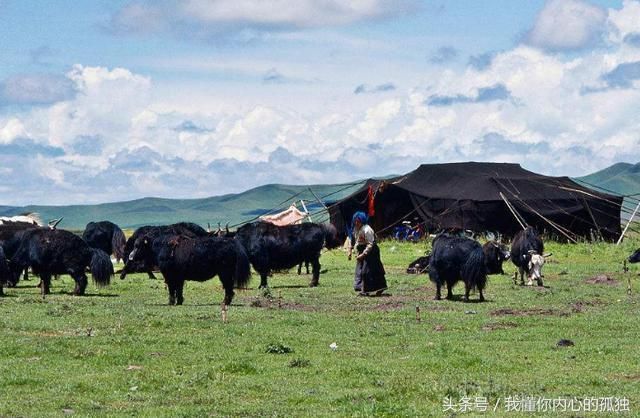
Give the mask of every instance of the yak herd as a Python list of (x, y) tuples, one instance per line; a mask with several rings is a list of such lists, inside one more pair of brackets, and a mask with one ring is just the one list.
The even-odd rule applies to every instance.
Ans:
[[(228, 229), (210, 232), (195, 224), (186, 222), (163, 226), (146, 226), (138, 228), (128, 239), (117, 225), (109, 221), (89, 222), (81, 237), (71, 232), (57, 228), (57, 221), (45, 226), (34, 214), (0, 219), (0, 296), (4, 287), (15, 287), (22, 275), (26, 280), (28, 269), (40, 277), (40, 289), (43, 297), (50, 292), (51, 277), (65, 274), (71, 275), (75, 282), (74, 295), (84, 295), (88, 283), (87, 276), (89, 271), (97, 287), (108, 285), (114, 273), (111, 255), (118, 261), (125, 261), (120, 274), (121, 279), (134, 272), (146, 272), (152, 279), (154, 269), (161, 272), (168, 290), (170, 305), (180, 305), (184, 302), (183, 290), (185, 280), (206, 281), (218, 275), (225, 292), (223, 306), (231, 305), (235, 288), (247, 287), (251, 274), (251, 266), (260, 276), (260, 287), (268, 287), (268, 278), (272, 272), (297, 266), (300, 275), (302, 263), (312, 266), (311, 287), (319, 285), (321, 250), (340, 247), (344, 239), (331, 224), (304, 223), (295, 225), (279, 226), (264, 222), (247, 223), (231, 233)], [(502, 265), (509, 258), (517, 268), (514, 281), (520, 276), (520, 284), (543, 285), (542, 267), (549, 254), (545, 254), (543, 241), (533, 228), (527, 227), (513, 238), (510, 248), (492, 240), (482, 245), (473, 239), (453, 233), (439, 233), (433, 240), (431, 253), (412, 262), (406, 272), (427, 273), (436, 286), (435, 299), (441, 299), (442, 286), (447, 286), (447, 299), (454, 299), (452, 289), (458, 281), (464, 284), (464, 301), (469, 301), (470, 291), (477, 290), (480, 302), (484, 300), (483, 291), (487, 282), (487, 275), (504, 273)], [(640, 248), (628, 258), (631, 263), (640, 262)]]

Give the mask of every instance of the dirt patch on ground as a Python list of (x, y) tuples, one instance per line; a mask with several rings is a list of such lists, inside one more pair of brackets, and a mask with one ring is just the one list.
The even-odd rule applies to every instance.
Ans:
[(270, 309), (278, 309), (298, 311), (308, 312), (312, 312), (319, 311), (319, 307), (307, 305), (300, 303), (275, 299), (258, 298), (252, 300), (247, 303), (249, 307), (255, 308)]
[(618, 285), (619, 281), (606, 274), (602, 274), (595, 276), (586, 280), (585, 279), (585, 283), (592, 284), (616, 285)]
[(505, 308), (503, 309), (499, 309), (491, 312), (490, 315), (495, 316), (505, 316), (509, 315), (516, 316), (567, 316), (570, 314), (561, 310), (551, 309), (532, 308), (526, 309), (517, 309)]
[(582, 312), (587, 308), (591, 307), (604, 305), (604, 304), (601, 300), (595, 299), (597, 300), (585, 301), (578, 301), (570, 304), (571, 309), (574, 313), (578, 313)]
[(485, 324), (482, 328), (483, 331), (506, 330), (505, 329), (517, 328), (515, 327), (519, 326), (515, 323), (511, 322), (499, 322), (497, 323), (493, 323)]

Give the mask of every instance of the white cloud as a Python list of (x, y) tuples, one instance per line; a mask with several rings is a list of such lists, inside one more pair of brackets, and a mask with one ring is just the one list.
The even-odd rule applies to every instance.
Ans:
[(141, 0), (128, 4), (111, 17), (110, 29), (117, 33), (134, 33), (141, 34), (168, 30), (180, 35), (204, 38), (226, 36), (233, 33), (239, 41), (250, 41), (262, 32), (338, 26), (366, 20), (382, 19), (412, 10), (417, 6), (416, 0), (353, 0), (346, 2), (338, 0), (274, 0), (270, 1), (254, 0), (181, 0), (164, 1), (160, 4)]
[(539, 14), (533, 27), (526, 36), (527, 43), (533, 46), (553, 51), (574, 50), (590, 46), (598, 42), (605, 28), (606, 12), (602, 9), (581, 0), (548, 0), (544, 8)]
[(28, 135), (22, 122), (17, 118), (11, 118), (4, 122), (4, 124), (0, 121), (0, 144), (7, 144), (11, 142), (15, 139), (19, 137), (27, 137)]
[[(354, 95), (352, 83), (341, 92), (334, 88), (324, 97), (314, 91), (315, 106), (303, 106), (309, 99), (309, 89), (289, 86), (282, 92), (272, 86), (237, 84), (225, 91), (189, 88), (168, 94), (169, 87), (128, 70), (76, 65), (66, 74), (77, 93), (71, 99), (5, 116), (0, 122), (0, 143), (11, 156), (0, 153), (0, 166), (13, 172), (28, 171), (24, 177), (11, 176), (1, 186), (25, 192), (18, 195), (29, 202), (62, 203), (116, 200), (145, 196), (192, 197), (236, 192), (265, 183), (347, 182), (359, 178), (409, 171), (420, 163), (474, 160), (521, 162), (528, 168), (552, 175), (583, 175), (622, 160), (640, 161), (640, 124), (636, 116), (640, 98), (635, 71), (640, 52), (623, 42), (612, 42), (592, 51), (573, 51), (570, 56), (522, 45), (494, 55), (485, 65), (431, 73), (407, 92), (398, 89), (383, 95)], [(626, 17), (610, 12), (610, 30), (623, 40)], [(270, 92), (261, 96), (251, 96), (255, 86)], [(434, 105), (429, 104), (432, 97), (453, 98)], [(30, 157), (30, 146), (46, 157)], [(633, 13), (636, 3), (625, 2), (625, 9)], [(246, 99), (240, 107), (234, 99), (239, 95)], [(282, 94), (281, 101), (268, 100), (275, 94)]]
[(636, 0), (624, 0), (622, 8), (618, 10), (614, 9), (610, 9), (608, 15), (608, 21), (610, 25), (610, 29), (608, 33), (608, 37), (611, 42), (618, 43), (622, 42), (627, 35), (640, 32), (640, 1)]

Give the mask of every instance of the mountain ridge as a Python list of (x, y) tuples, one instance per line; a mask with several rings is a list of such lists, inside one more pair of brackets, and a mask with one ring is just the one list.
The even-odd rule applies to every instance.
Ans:
[[(287, 208), (292, 201), (299, 202), (302, 198), (311, 213), (318, 212), (323, 209), (316, 196), (328, 202), (339, 200), (356, 190), (363, 185), (364, 180), (352, 183), (299, 185), (279, 184), (275, 183), (262, 185), (239, 193), (230, 193), (202, 198), (176, 199), (161, 197), (147, 197), (118, 202), (110, 202), (87, 205), (40, 205), (14, 206), (0, 205), (0, 216), (10, 216), (26, 212), (37, 212), (44, 221), (64, 217), (61, 226), (67, 229), (82, 230), (89, 221), (109, 220), (125, 228), (135, 228), (143, 225), (164, 224), (182, 221), (190, 221), (206, 227), (208, 223), (215, 229), (219, 223), (232, 225), (254, 219), (263, 214)], [(636, 194), (640, 195), (640, 162), (636, 164), (621, 162), (590, 174), (572, 179), (586, 186), (596, 190), (628, 196)], [(632, 210), (637, 200), (624, 199), (626, 211)]]

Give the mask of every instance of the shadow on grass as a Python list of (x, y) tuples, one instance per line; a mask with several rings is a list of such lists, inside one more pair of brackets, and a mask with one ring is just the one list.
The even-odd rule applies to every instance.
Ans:
[(493, 301), (489, 299), (485, 299), (484, 301), (480, 301), (477, 297), (470, 297), (468, 301), (466, 303), (464, 300), (464, 296), (460, 294), (461, 295), (453, 295), (452, 298), (448, 299), (444, 298), (439, 301), (438, 300), (434, 300), (434, 302), (446, 301), (455, 302), (460, 302), (464, 304), (488, 303), (492, 303)]

